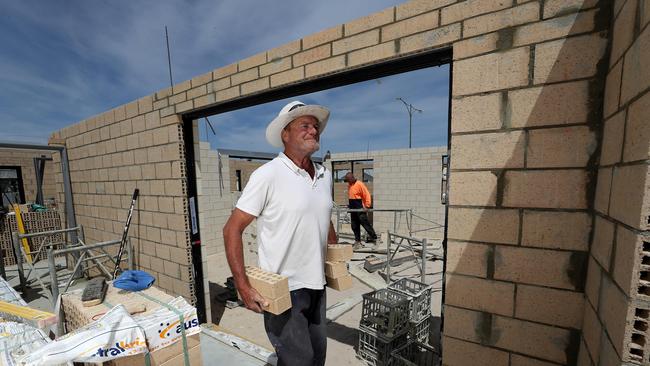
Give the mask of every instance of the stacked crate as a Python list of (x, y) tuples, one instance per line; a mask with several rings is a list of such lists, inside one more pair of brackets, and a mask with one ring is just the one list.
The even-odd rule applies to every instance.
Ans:
[(407, 344), (409, 328), (409, 299), (405, 294), (388, 289), (382, 289), (363, 295), (363, 304), (359, 330), (359, 338), (358, 355), (371, 365), (380, 366), (388, 366), (393, 364), (392, 353), (397, 349)]
[(406, 296), (409, 300), (409, 340), (413, 340), (425, 344), (429, 344), (429, 331), (431, 319), (431, 286), (425, 284), (408, 278), (403, 278), (390, 284), (389, 289), (400, 293)]
[(328, 287), (340, 291), (346, 290), (352, 287), (352, 278), (348, 270), (347, 262), (352, 259), (353, 253), (352, 245), (346, 244), (329, 244), (327, 250), (325, 269), (326, 278)]
[(288, 278), (271, 272), (265, 271), (259, 268), (251, 266), (246, 266), (245, 269), (251, 286), (261, 294), (270, 304), (262, 310), (278, 315), (291, 308), (292, 304), (288, 284)]

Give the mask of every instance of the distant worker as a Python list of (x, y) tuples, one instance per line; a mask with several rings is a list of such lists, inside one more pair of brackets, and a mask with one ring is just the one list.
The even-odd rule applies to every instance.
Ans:
[(348, 191), (349, 203), (348, 207), (351, 209), (363, 209), (363, 212), (350, 212), (351, 220), (351, 227), (355, 237), (354, 249), (357, 249), (361, 247), (361, 233), (360, 226), (363, 226), (366, 231), (368, 236), (367, 243), (375, 243), (377, 239), (377, 236), (368, 218), (367, 211), (372, 205), (372, 199), (370, 193), (367, 188), (362, 182), (357, 180), (351, 172), (349, 172), (344, 176), (344, 181), (348, 183)]
[(327, 345), (326, 328), (326, 301), (324, 265), (328, 243), (337, 243), (337, 237), (330, 219), (333, 206), (331, 172), (311, 160), (311, 155), (319, 149), (320, 136), (326, 126), (330, 113), (327, 108), (294, 101), (282, 108), (278, 115), (266, 128), (266, 139), (272, 146), (285, 148), (278, 156), (254, 171), (223, 230), (227, 259), (238, 291), (247, 308), (262, 313), (262, 306), (268, 306), (268, 302), (251, 286), (244, 267), (242, 232), (257, 217), (257, 239), (259, 250), (259, 265), (262, 269), (288, 277), (292, 308), (279, 315), (264, 312), (265, 329), (278, 357), (278, 365), (324, 365)]

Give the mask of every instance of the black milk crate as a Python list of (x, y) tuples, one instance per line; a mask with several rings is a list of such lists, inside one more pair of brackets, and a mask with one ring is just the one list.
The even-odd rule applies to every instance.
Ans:
[(438, 362), (439, 355), (436, 349), (430, 345), (411, 340), (406, 344), (396, 349), (392, 354), (392, 366), (435, 366)]
[(409, 340), (417, 341), (424, 344), (429, 344), (430, 327), (431, 319), (432, 318), (428, 317), (423, 320), (417, 323), (413, 322), (409, 322)]
[(360, 326), (359, 331), (359, 341), (357, 354), (370, 365), (377, 366), (389, 366), (393, 365), (393, 360), (392, 353), (397, 349), (407, 344), (408, 340), (407, 335), (405, 332), (389, 339), (380, 336), (374, 329)]
[(375, 330), (379, 336), (388, 339), (408, 331), (409, 311), (409, 300), (407, 296), (401, 293), (386, 289), (381, 289), (363, 295), (363, 304), (360, 325)]
[(419, 322), (431, 315), (431, 286), (408, 278), (403, 278), (390, 284), (388, 288), (395, 291), (399, 292), (408, 296), (410, 300), (409, 311), (410, 312), (409, 317), (411, 322)]

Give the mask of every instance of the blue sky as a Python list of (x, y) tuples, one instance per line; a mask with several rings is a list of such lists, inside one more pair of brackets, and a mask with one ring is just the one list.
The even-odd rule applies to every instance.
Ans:
[[(0, 42), (4, 51), (0, 54), (0, 141), (45, 143), (51, 132), (166, 87), (169, 83), (164, 33), (164, 25), (169, 29), (174, 81), (179, 82), (326, 28), (343, 23), (402, 2), (398, 0), (333, 0), (323, 1), (285, 0), (272, 2), (249, 0), (214, 1), (204, 0), (182, 1), (20, 1), (0, 0)], [(365, 82), (293, 98), (326, 105), (332, 109), (332, 118), (322, 139), (323, 150), (339, 151), (371, 150), (408, 147), (408, 115), (404, 106), (394, 98), (401, 97), (424, 111), (413, 118), (413, 146), (445, 145), (446, 141), (448, 68), (444, 66)], [(213, 148), (277, 151), (263, 139), (264, 127), (288, 100), (284, 100), (210, 117), (218, 135), (207, 136)], [(205, 129), (201, 128), (202, 139), (206, 140)]]

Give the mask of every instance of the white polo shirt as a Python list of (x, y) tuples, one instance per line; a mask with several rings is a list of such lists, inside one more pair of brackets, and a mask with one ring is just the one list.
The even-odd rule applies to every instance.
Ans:
[(323, 289), (326, 282), (324, 275), (324, 264), (327, 246), (327, 240), (333, 204), (332, 195), (332, 177), (330, 172), (321, 165), (314, 163), (315, 171), (313, 180), (307, 171), (300, 168), (282, 152), (275, 158), (253, 172), (236, 205), (238, 209), (257, 217), (257, 234), (259, 265), (262, 269), (283, 275), (288, 277), (290, 290), (302, 288)]

